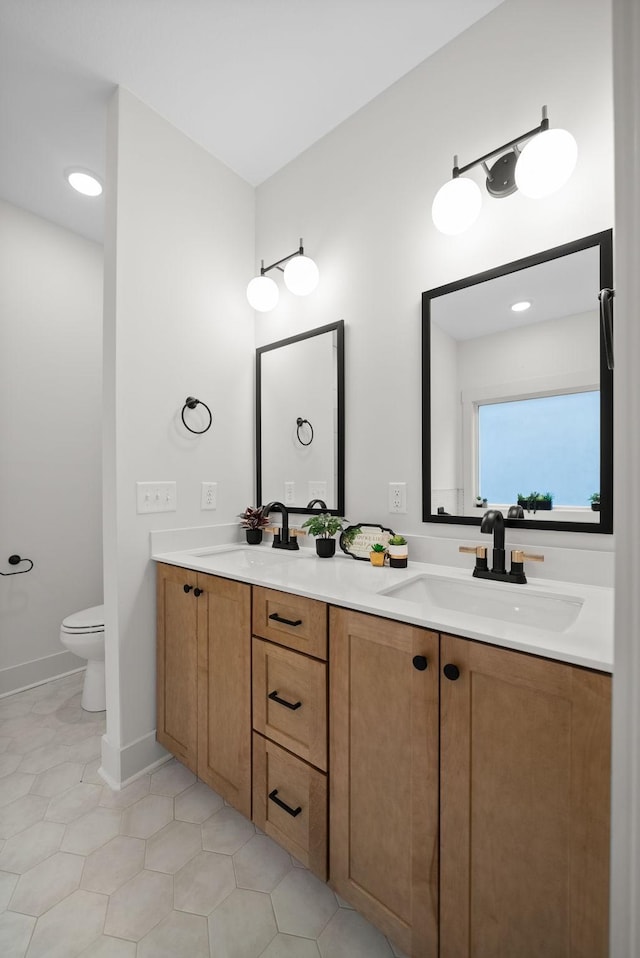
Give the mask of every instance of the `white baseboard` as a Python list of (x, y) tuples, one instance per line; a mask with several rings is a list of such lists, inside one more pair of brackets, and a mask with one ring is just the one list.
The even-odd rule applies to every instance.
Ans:
[(86, 663), (69, 651), (63, 650), (58, 653), (0, 670), (0, 698), (47, 682), (81, 670), (86, 667)]
[(125, 787), (143, 775), (151, 772), (171, 759), (171, 755), (156, 741), (156, 733), (155, 730), (133, 742), (120, 748), (112, 746), (105, 734), (102, 738), (102, 754), (101, 765), (98, 771), (99, 775), (109, 786), (113, 790), (119, 790)]

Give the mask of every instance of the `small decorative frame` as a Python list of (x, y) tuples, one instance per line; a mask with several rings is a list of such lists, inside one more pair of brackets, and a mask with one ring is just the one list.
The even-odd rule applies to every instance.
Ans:
[[(339, 540), (340, 547), (345, 554), (355, 559), (369, 561), (371, 546), (376, 543), (380, 543), (387, 547), (390, 537), (394, 535), (393, 530), (378, 524), (357, 523), (344, 529)], [(350, 531), (357, 528), (361, 529), (359, 533), (353, 536)]]

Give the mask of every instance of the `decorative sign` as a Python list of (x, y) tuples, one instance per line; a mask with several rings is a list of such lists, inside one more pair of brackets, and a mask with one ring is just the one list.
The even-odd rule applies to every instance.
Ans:
[[(387, 547), (390, 538), (394, 533), (392, 529), (375, 524), (357, 523), (348, 527), (342, 532), (339, 542), (341, 548), (349, 557), (369, 561), (372, 545), (379, 543)], [(357, 534), (353, 535), (355, 528), (360, 530)]]

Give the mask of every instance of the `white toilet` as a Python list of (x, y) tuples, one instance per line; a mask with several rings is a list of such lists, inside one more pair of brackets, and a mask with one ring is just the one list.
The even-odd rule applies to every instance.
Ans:
[(104, 605), (99, 605), (71, 614), (63, 620), (60, 632), (60, 641), (70, 651), (80, 658), (87, 659), (87, 664), (81, 703), (83, 709), (91, 712), (104, 711), (106, 707), (105, 686), (105, 670)]

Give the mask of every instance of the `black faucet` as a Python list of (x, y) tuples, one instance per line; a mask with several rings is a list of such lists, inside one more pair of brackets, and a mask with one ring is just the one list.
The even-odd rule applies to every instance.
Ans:
[(325, 501), (319, 498), (315, 498), (308, 503), (306, 508), (309, 509), (314, 508), (317, 503), (318, 508), (327, 509), (327, 505)]
[(484, 515), (481, 522), (480, 531), (483, 533), (493, 534), (493, 560), (491, 573), (505, 573), (505, 534), (504, 517), (501, 511), (497, 510), (489, 510)]
[[(473, 573), (474, 577), (522, 584), (526, 584), (527, 580), (524, 571), (524, 561), (544, 561), (544, 556), (529, 554), (520, 549), (512, 550), (511, 555), (511, 569), (507, 573), (505, 565), (505, 525), (503, 513), (498, 510), (489, 510), (484, 515), (481, 521), (480, 529), (482, 533), (493, 534), (494, 539), (493, 543), (492, 568), (488, 568), (486, 555), (487, 551), (484, 546), (459, 546), (459, 551), (465, 553), (471, 553), (476, 555), (476, 563)], [(518, 518), (511, 513), (518, 507), (511, 507), (509, 511), (509, 518)]]
[(299, 550), (299, 545), (296, 537), (290, 537), (289, 526), (289, 514), (285, 505), (277, 500), (263, 506), (263, 515), (267, 517), (271, 511), (279, 511), (282, 515), (282, 526), (280, 532), (275, 532), (272, 547), (281, 549), (292, 550)]

